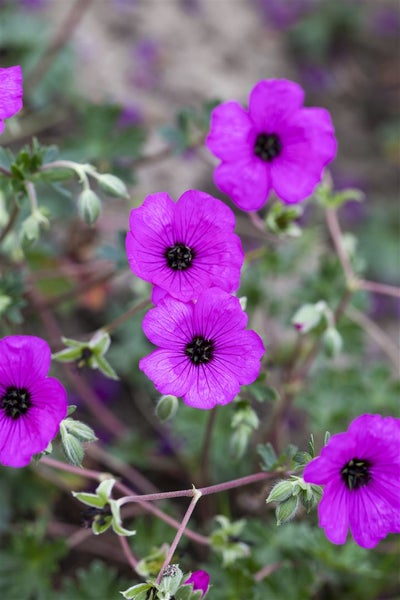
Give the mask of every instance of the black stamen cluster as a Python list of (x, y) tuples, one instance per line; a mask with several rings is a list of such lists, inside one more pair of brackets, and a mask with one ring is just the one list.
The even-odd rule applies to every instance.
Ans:
[(371, 474), (370, 472), (371, 464), (368, 460), (355, 458), (349, 461), (341, 470), (341, 476), (346, 486), (350, 490), (356, 490), (363, 486), (367, 485), (371, 480)]
[(187, 344), (185, 348), (185, 353), (190, 359), (192, 363), (196, 366), (210, 362), (213, 358), (215, 346), (213, 341), (205, 339), (203, 336), (195, 336), (190, 343)]
[(5, 412), (6, 416), (15, 419), (19, 418), (22, 415), (26, 414), (31, 404), (31, 397), (29, 391), (25, 388), (20, 388), (13, 386), (7, 387), (4, 395), (0, 399), (0, 406)]
[(265, 133), (260, 133), (257, 137), (255, 142), (254, 149), (254, 154), (266, 162), (270, 162), (278, 156), (281, 152), (282, 146), (278, 136), (272, 132), (271, 134)]
[(191, 248), (182, 243), (177, 243), (173, 246), (168, 248), (165, 252), (165, 256), (167, 263), (168, 267), (176, 271), (182, 271), (188, 269), (191, 265), (192, 261), (194, 257), (194, 253)]

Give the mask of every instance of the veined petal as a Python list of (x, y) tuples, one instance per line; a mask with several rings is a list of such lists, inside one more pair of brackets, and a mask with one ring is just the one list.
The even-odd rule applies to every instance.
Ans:
[(217, 405), (224, 405), (232, 401), (239, 392), (240, 388), (237, 378), (227, 371), (224, 366), (212, 361), (212, 364), (198, 366), (193, 368), (193, 376), (192, 383), (183, 397), (184, 403), (192, 407), (200, 409), (208, 410)]
[(157, 349), (149, 355), (143, 358), (139, 362), (139, 367), (153, 382), (157, 390), (162, 394), (171, 394), (180, 397), (184, 395), (193, 383), (193, 378), (192, 367), (189, 359), (184, 355), (183, 351), (180, 353), (165, 349)]
[(194, 306), (193, 321), (193, 330), (200, 333), (207, 339), (214, 339), (217, 344), (221, 335), (225, 341), (227, 336), (231, 335), (233, 339), (237, 331), (245, 328), (247, 324), (248, 318), (246, 313), (242, 309), (238, 298), (229, 295), (221, 289), (215, 287), (210, 289), (199, 297), (197, 302)]
[(193, 305), (179, 302), (172, 298), (167, 296), (162, 300), (158, 306), (148, 311), (144, 318), (142, 326), (145, 334), (152, 343), (163, 348), (183, 349), (190, 340), (192, 335), (192, 331), (191, 327), (193, 311)]

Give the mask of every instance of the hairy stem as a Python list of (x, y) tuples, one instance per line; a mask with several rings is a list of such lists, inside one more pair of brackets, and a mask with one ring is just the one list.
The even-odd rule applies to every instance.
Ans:
[(201, 490), (192, 490), (193, 497), (182, 520), (181, 524), (170, 547), (166, 557), (158, 575), (156, 580), (156, 584), (159, 584), (162, 578), (164, 571), (171, 561), (175, 551), (182, 536), (193, 512), (198, 501), (202, 495)]

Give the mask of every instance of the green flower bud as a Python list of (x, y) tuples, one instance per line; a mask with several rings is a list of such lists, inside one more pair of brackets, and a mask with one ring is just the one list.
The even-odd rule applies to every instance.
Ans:
[(289, 498), (293, 493), (293, 483), (288, 480), (282, 480), (275, 484), (272, 489), (266, 500), (267, 503), (274, 502), (282, 502)]
[(125, 183), (117, 177), (111, 174), (99, 174), (96, 178), (101, 188), (105, 191), (109, 193), (118, 197), (128, 197), (128, 192)]
[(162, 395), (157, 404), (155, 409), (156, 415), (161, 422), (165, 422), (173, 418), (177, 412), (178, 406), (178, 397), (171, 395)]
[(299, 495), (295, 496), (291, 496), (286, 500), (277, 505), (276, 512), (276, 517), (278, 526), (289, 521), (294, 518), (298, 510), (299, 506)]
[(342, 338), (338, 330), (333, 327), (328, 327), (324, 333), (323, 338), (323, 346), (325, 353), (329, 358), (333, 358), (337, 356), (340, 352), (342, 348), (343, 343), (342, 342)]
[(305, 304), (299, 308), (293, 317), (291, 322), (298, 331), (303, 334), (307, 333), (316, 327), (320, 322), (326, 307), (326, 303), (322, 301), (315, 304)]
[(81, 193), (78, 198), (78, 212), (81, 217), (87, 224), (91, 225), (95, 223), (100, 214), (101, 210), (101, 202), (99, 197), (93, 190), (89, 189), (84, 189)]

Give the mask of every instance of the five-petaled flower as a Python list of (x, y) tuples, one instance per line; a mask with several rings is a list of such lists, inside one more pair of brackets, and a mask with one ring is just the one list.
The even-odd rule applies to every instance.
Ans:
[(22, 71), (20, 65), (7, 68), (0, 68), (0, 135), (4, 129), (4, 124), (3, 120), (11, 117), (22, 109)]
[(51, 360), (50, 348), (44, 340), (34, 336), (9, 336), (0, 340), (0, 463), (11, 467), (23, 467), (29, 463), (33, 455), (44, 451), (58, 432), (60, 423), (66, 417), (67, 409), (66, 391), (59, 381), (47, 376)]
[(202, 591), (202, 597), (204, 597), (208, 590), (209, 586), (210, 576), (206, 571), (202, 570), (198, 570), (191, 573), (190, 577), (185, 581), (185, 584), (192, 584), (193, 591), (200, 590)]
[(219, 404), (223, 405), (232, 401), (239, 391), (241, 385), (250, 384), (257, 378), (260, 368), (260, 360), (265, 351), (260, 337), (254, 331), (246, 330), (247, 316), (243, 310), (238, 299), (217, 288), (211, 288), (199, 295), (196, 303), (182, 303), (167, 295), (158, 306), (149, 311), (143, 320), (143, 329), (149, 340), (159, 348), (140, 360), (139, 366), (154, 383), (158, 391), (163, 394), (171, 394), (181, 397), (187, 405), (201, 409), (210, 409)]
[(304, 480), (310, 483), (324, 485), (323, 497), (318, 506), (319, 522), (329, 540), (337, 545), (345, 543), (349, 527), (355, 542), (364, 548), (372, 548), (389, 533), (400, 533), (400, 419), (376, 415), (366, 414), (358, 417), (350, 425), (347, 432), (337, 434), (331, 437), (328, 443), (321, 451), (321, 455), (307, 465), (304, 472)]
[(138, 276), (154, 284), (153, 301), (157, 302), (167, 293), (184, 302), (194, 299), (206, 288), (217, 286), (228, 292), (235, 291), (239, 286), (240, 272), (244, 257), (240, 239), (234, 232), (235, 220), (233, 212), (219, 200), (201, 191), (189, 190), (184, 193), (176, 203), (170, 197), (167, 193), (158, 193), (148, 196), (140, 207), (132, 210), (130, 216), (130, 229), (126, 238), (126, 247), (129, 264), (133, 272)]
[(224, 102), (212, 111), (210, 132), (206, 140), (207, 148), (222, 161), (214, 173), (214, 181), (218, 188), (229, 196), (241, 209), (249, 211), (258, 210), (263, 206), (272, 190), (286, 203), (298, 203), (311, 195), (316, 185), (321, 179), (324, 167), (335, 157), (337, 146), (331, 119), (327, 110), (320, 108), (303, 108), (304, 92), (298, 84), (287, 80), (261, 80), (253, 89), (250, 95), (248, 111), (235, 101)]

